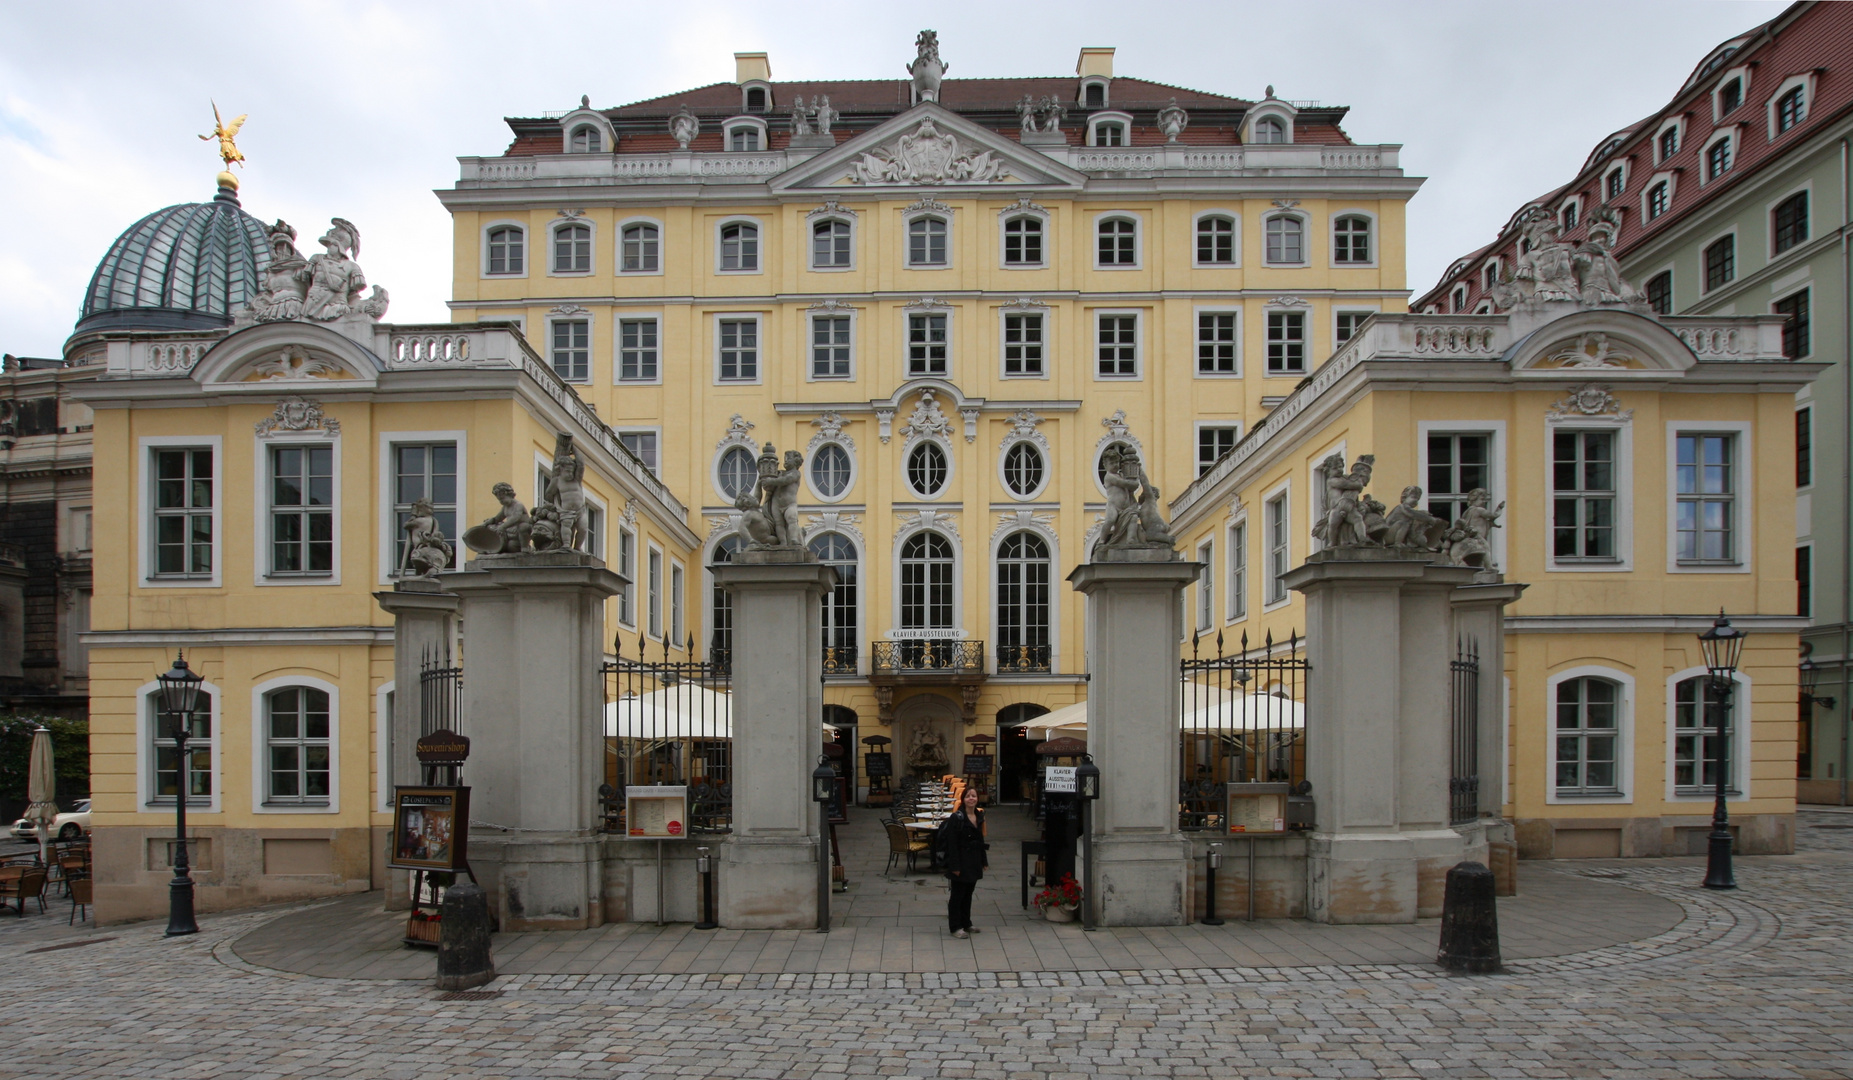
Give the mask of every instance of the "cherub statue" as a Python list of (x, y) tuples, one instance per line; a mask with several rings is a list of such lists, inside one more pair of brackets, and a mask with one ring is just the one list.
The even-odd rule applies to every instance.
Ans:
[(734, 504), (741, 514), (739, 532), (749, 548), (762, 549), (778, 546), (778, 536), (772, 520), (749, 491), (742, 491), (735, 497)]
[(801, 452), (793, 450), (786, 452), (783, 469), (778, 469), (776, 454), (768, 442), (766, 455), (772, 457), (774, 472), (767, 477), (762, 464), (762, 475), (758, 486), (764, 495), (764, 509), (772, 524), (779, 546), (802, 547), (802, 531), (797, 506), (803, 459)]
[(1162, 515), (1159, 502), (1161, 492), (1150, 479), (1136, 455), (1130, 453), (1129, 458), (1136, 471), (1136, 475), (1141, 487), (1138, 503), (1138, 512), (1141, 531), (1147, 546), (1175, 546), (1175, 540)]
[(578, 457), (570, 434), (558, 432), (552, 466), (546, 475), (548, 485), (543, 499), (558, 514), (559, 546), (571, 550), (583, 550), (586, 540), (584, 522), (583, 464)]
[(1144, 536), (1137, 495), (1139, 483), (1136, 471), (1127, 467), (1125, 457), (1132, 452), (1130, 447), (1116, 445), (1108, 447), (1103, 456), (1104, 471), (1101, 477), (1107, 493), (1103, 527), (1098, 544), (1107, 548), (1137, 546), (1143, 542)]
[(1404, 488), (1397, 506), (1390, 509), (1386, 517), (1382, 540), (1387, 546), (1422, 551), (1435, 551), (1440, 549), (1448, 529), (1448, 523), (1427, 512), (1421, 505), (1424, 492), (1420, 486), (1412, 485)]
[(536, 505), (531, 514), (530, 540), (535, 551), (560, 550), (562, 531), (560, 513), (554, 506), (546, 504)]
[(832, 133), (832, 126), (841, 114), (831, 106), (828, 95), (823, 95), (815, 99), (812, 111), (812, 118), (814, 129), (817, 134), (828, 135)]
[(792, 136), (801, 136), (810, 134), (809, 114), (804, 105), (802, 96), (794, 96), (790, 114), (791, 132)]
[(1489, 507), (1491, 493), (1485, 488), (1477, 488), (1468, 493), (1466, 507), (1449, 532), (1448, 558), (1451, 564), (1491, 569), (1495, 568), (1491, 558), (1491, 531), (1499, 525), (1499, 518), (1507, 504), (1502, 501), (1495, 507)]
[(403, 528), (407, 535), (404, 564), (400, 567), (403, 573), (434, 577), (451, 563), (454, 553), (444, 537), (432, 503), (427, 497), (416, 500)]
[(1375, 455), (1360, 455), (1349, 474), (1345, 471), (1343, 455), (1335, 453), (1323, 461), (1317, 470), (1324, 478), (1326, 501), (1323, 516), (1313, 527), (1312, 535), (1328, 547), (1369, 546), (1371, 542), (1362, 495), (1371, 478)]
[(360, 295), (367, 285), (359, 264), (349, 256), (357, 256), (360, 242), (357, 227), (345, 219), (332, 218), (332, 228), (319, 239), (325, 253), (312, 256), (308, 264), (309, 285), (303, 305), (304, 318), (320, 321), (333, 321), (360, 307)]
[(526, 507), (517, 500), (515, 489), (508, 482), (498, 482), (491, 488), (502, 509), (483, 523), (495, 529), (503, 538), (501, 553), (518, 553), (526, 550), (530, 543), (533, 521)]

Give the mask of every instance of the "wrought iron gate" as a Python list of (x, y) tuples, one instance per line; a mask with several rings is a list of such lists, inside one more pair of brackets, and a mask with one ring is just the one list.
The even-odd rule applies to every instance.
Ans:
[(1223, 810), (1223, 785), (1232, 782), (1277, 782), (1297, 785), (1305, 780), (1307, 721), (1304, 693), (1308, 663), (1302, 654), (1304, 643), (1295, 632), (1278, 644), (1269, 632), (1259, 648), (1252, 648), (1244, 630), (1239, 654), (1224, 656), (1223, 634), (1217, 633), (1215, 658), (1199, 656), (1200, 640), (1193, 634), (1191, 658), (1181, 661), (1182, 716), (1179, 739), (1180, 829), (1191, 830), (1220, 827)]
[(1480, 668), (1477, 642), (1467, 642), (1457, 638), (1457, 653), (1450, 665), (1451, 676), (1450, 705), (1452, 731), (1451, 738), (1450, 825), (1474, 821), (1479, 816), (1478, 736)]
[[(613, 643), (618, 658), (601, 666), (605, 700), (601, 722), (605, 751), (604, 782), (600, 790), (605, 831), (623, 831), (623, 789), (630, 785), (686, 785), (689, 789), (691, 834), (731, 832), (731, 797), (734, 774), (729, 665), (719, 656), (707, 661), (671, 661), (667, 640), (656, 646), (661, 658), (650, 660), (651, 642), (640, 634), (635, 640), (632, 656), (625, 656), (621, 634)], [(687, 656), (696, 656), (693, 638), (689, 639)]]

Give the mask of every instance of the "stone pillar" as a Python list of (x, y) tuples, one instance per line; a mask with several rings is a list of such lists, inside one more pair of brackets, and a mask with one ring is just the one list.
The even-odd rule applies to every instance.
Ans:
[[(1508, 737), (1504, 680), (1504, 608), (1519, 599), (1527, 585), (1504, 582), (1491, 572), (1482, 571), (1473, 584), (1456, 588), (1451, 597), (1455, 641), (1477, 645), (1480, 665), (1478, 708), (1479, 845), (1488, 847), (1486, 854), (1472, 856), (1492, 866), (1504, 857), (1516, 858), (1515, 831), (1511, 822), (1503, 818), (1503, 791), (1506, 765), (1505, 746)], [(1490, 849), (1494, 845), (1509, 845), (1512, 851), (1496, 857)]]
[(1462, 838), (1448, 823), (1450, 661), (1452, 657), (1451, 592), (1472, 579), (1473, 569), (1431, 563), (1393, 550), (1346, 548), (1320, 551), (1286, 576), (1286, 584), (1307, 597), (1307, 775), (1316, 805), (1316, 825), (1309, 853), (1309, 919), (1338, 923), (1401, 923), (1440, 913), (1446, 869), (1461, 859)]
[(502, 931), (591, 928), (603, 923), (602, 874), (596, 798), (604, 757), (604, 694), (601, 682), (605, 602), (625, 581), (594, 557), (571, 551), (479, 556), (465, 571), (442, 575), (444, 587), (458, 596), (465, 633), (464, 733), (473, 740), (464, 778), (472, 789), (471, 863), (498, 914)]
[(818, 919), (818, 807), (810, 798), (810, 776), (820, 754), (822, 713), (822, 599), (835, 582), (834, 571), (801, 549), (742, 550), (730, 563), (711, 567), (716, 583), (728, 591), (734, 608), (731, 681), (733, 742), (733, 832), (720, 847), (718, 874), (719, 923), (730, 929), (787, 929), (815, 927)]
[(1074, 589), (1088, 597), (1088, 748), (1101, 772), (1101, 796), (1092, 808), (1092, 878), (1098, 923), (1105, 926), (1180, 925), (1186, 921), (1190, 847), (1178, 829), (1181, 610), (1179, 592), (1198, 575), (1200, 563), (1175, 561), (1176, 553), (1163, 549), (1108, 552), (1108, 558), (1079, 566), (1068, 577)]
[[(389, 725), (388, 742), (389, 761), (381, 764), (382, 783), (391, 786), (420, 785), (424, 779), (414, 751), (420, 732), (421, 672), (426, 658), (445, 655), (453, 640), (458, 598), (444, 591), (435, 580), (409, 577), (396, 583), (394, 589), (373, 594), (383, 610), (394, 616), (393, 713), (379, 721)], [(402, 910), (410, 907), (410, 871), (385, 871), (386, 909)], [(375, 842), (379, 847), (378, 863), (382, 866), (391, 826), (376, 830)]]

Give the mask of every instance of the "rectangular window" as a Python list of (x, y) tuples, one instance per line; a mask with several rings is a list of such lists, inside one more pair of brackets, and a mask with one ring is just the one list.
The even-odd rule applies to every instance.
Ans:
[(1812, 485), (1812, 406), (1795, 410), (1796, 484), (1798, 488)]
[(519, 274), (523, 272), (524, 256), (524, 233), (514, 226), (492, 229), (489, 233), (488, 273), (493, 274)]
[(1781, 331), (1784, 355), (1792, 359), (1807, 356), (1811, 350), (1809, 290), (1804, 290), (1775, 302), (1772, 310), (1786, 317)]
[(1268, 219), (1265, 230), (1266, 262), (1273, 264), (1297, 264), (1305, 261), (1304, 238), (1304, 224), (1299, 218), (1282, 216)]
[(654, 474), (659, 468), (659, 436), (655, 430), (620, 430), (618, 434), (621, 443), (628, 449)]
[(1300, 312), (1275, 312), (1267, 312), (1267, 374), (1272, 375), (1293, 375), (1304, 374), (1306, 370), (1305, 314)]
[(1665, 315), (1672, 313), (1672, 271), (1664, 271), (1649, 280), (1646, 289), (1646, 297), (1650, 307), (1656, 314)]
[(1606, 679), (1585, 677), (1562, 681), (1556, 688), (1555, 747), (1555, 790), (1557, 795), (1619, 795), (1617, 761), (1621, 685)]
[(755, 381), (758, 377), (757, 319), (724, 319), (719, 322), (720, 349), (719, 378), (723, 381)]
[(1683, 563), (1735, 563), (1735, 435), (1723, 434), (1678, 434), (1676, 438), (1676, 513), (1677, 559)]
[(745, 223), (734, 223), (723, 226), (720, 233), (721, 243), (721, 271), (756, 272), (758, 268), (758, 229), (756, 225)]
[(948, 370), (948, 314), (923, 313), (908, 315), (908, 372), (909, 376), (946, 375)]
[[(213, 755), (216, 741), (212, 713), (212, 695), (202, 690), (197, 710), (187, 717), (188, 739), (186, 769), (188, 806), (209, 806), (213, 792)], [(173, 805), (179, 793), (181, 762), (173, 735), (176, 729), (175, 715), (160, 709), (158, 695), (148, 699), (148, 706), (154, 713), (152, 737), (154, 773), (151, 803)]]
[(619, 377), (621, 381), (654, 381), (659, 377), (658, 324), (657, 319), (624, 319), (619, 322), (620, 349), (619, 360)]
[(1725, 236), (1708, 246), (1704, 252), (1707, 291), (1715, 289), (1733, 280), (1735, 275), (1734, 236)]
[(1616, 437), (1613, 431), (1556, 431), (1553, 436), (1553, 552), (1556, 560), (1616, 560)]
[(1350, 340), (1361, 328), (1363, 324), (1374, 312), (1356, 311), (1358, 312), (1337, 312), (1335, 334), (1337, 344), (1341, 345)]
[(585, 273), (591, 270), (592, 230), (588, 224), (569, 224), (558, 227), (554, 233), (554, 273)]
[(836, 219), (818, 222), (812, 228), (812, 264), (814, 269), (846, 269), (852, 265), (851, 226), (848, 221)]
[(673, 644), (680, 645), (684, 644), (686, 639), (686, 631), (684, 609), (685, 571), (682, 566), (672, 564), (670, 580), (670, 639)]
[(333, 447), (312, 447), (272, 447), (270, 454), (271, 480), (271, 576), (325, 576), (333, 573)]
[(1020, 216), (1006, 221), (1004, 225), (1004, 263), (1009, 266), (1037, 266), (1043, 264), (1043, 225), (1041, 220), (1033, 217)]
[(1463, 433), (1459, 434), (1430, 434), (1427, 439), (1428, 457), (1427, 478), (1429, 513), (1450, 524), (1462, 518), (1467, 504), (1467, 495), (1477, 489), (1492, 490), (1491, 457), (1492, 435), (1485, 433)]
[(1673, 126), (1666, 129), (1660, 134), (1658, 144), (1660, 161), (1664, 161), (1675, 154), (1678, 149), (1679, 130), (1677, 126)]
[(1779, 254), (1806, 241), (1809, 235), (1808, 192), (1800, 192), (1778, 204), (1772, 214), (1773, 226), (1774, 250)]
[(1808, 545), (1797, 546), (1796, 553), (1795, 570), (1798, 592), (1798, 616), (1812, 619), (1812, 547)]
[(1647, 198), (1647, 216), (1649, 220), (1656, 219), (1667, 211), (1670, 205), (1670, 189), (1668, 183), (1662, 182), (1655, 185), (1649, 190)]
[(625, 581), (618, 593), (618, 619), (621, 624), (636, 627), (635, 601), (636, 597), (636, 537), (632, 530), (621, 528), (618, 540), (618, 572)]
[(1137, 265), (1136, 224), (1131, 220), (1120, 218), (1103, 220), (1098, 224), (1097, 264), (1103, 267), (1129, 267)]
[(419, 500), (428, 499), (442, 534), (447, 538), (457, 538), (457, 448), (455, 442), (420, 444), (397, 444), (393, 446), (395, 530), (395, 550), (394, 575), (406, 572), (407, 538), (404, 527)]
[(1612, 200), (1620, 197), (1624, 192), (1624, 174), (1622, 169), (1618, 168), (1611, 171), (1606, 177), (1605, 190), (1607, 199)]
[(1233, 265), (1236, 259), (1235, 242), (1235, 223), (1232, 218), (1217, 216), (1201, 218), (1197, 225), (1197, 260), (1199, 264), (1222, 265)]
[(316, 688), (298, 687), (273, 692), (264, 699), (268, 713), (266, 739), (268, 789), (265, 801), (269, 805), (328, 806), (331, 793), (331, 726), (329, 693)]
[(1008, 376), (1040, 376), (1044, 374), (1044, 316), (1039, 313), (1007, 313), (1004, 317), (1004, 373)]
[(1213, 544), (1206, 542), (1198, 547), (1197, 558), (1201, 565), (1197, 585), (1198, 596), (1196, 628), (1200, 631), (1208, 631), (1214, 626), (1214, 592), (1213, 569), (1214, 565)]
[(663, 633), (663, 557), (661, 552), (652, 549), (648, 554), (647, 600), (648, 608), (648, 634), (655, 638), (661, 638)]
[(1234, 447), (1238, 440), (1239, 428), (1235, 426), (1205, 425), (1197, 427), (1198, 447), (1197, 459), (1199, 476), (1206, 472), (1227, 452)]
[(630, 274), (636, 272), (653, 273), (659, 269), (659, 256), (660, 244), (658, 228), (654, 225), (638, 224), (625, 227), (622, 234), (622, 270)]
[(1800, 123), (1806, 116), (1806, 105), (1804, 88), (1799, 86), (1786, 93), (1778, 100), (1776, 108), (1778, 134), (1786, 133)]
[(909, 265), (917, 267), (934, 267), (948, 265), (948, 224), (946, 220), (938, 217), (915, 218), (909, 225)]
[(1238, 315), (1234, 313), (1214, 313), (1200, 312), (1198, 316), (1197, 337), (1197, 373), (1202, 374), (1229, 375), (1239, 374), (1238, 359)]
[(1727, 138), (1718, 141), (1708, 148), (1706, 155), (1706, 174), (1708, 180), (1716, 179), (1728, 172), (1731, 166), (1731, 141)]
[(851, 375), (851, 318), (846, 315), (815, 315), (811, 319), (812, 339), (812, 378), (843, 378)]
[(1231, 620), (1247, 617), (1247, 578), (1246, 523), (1233, 525), (1229, 532), (1229, 595), (1227, 615)]
[[(1735, 758), (1735, 715), (1737, 703), (1744, 695), (1744, 689), (1736, 686), (1724, 705), (1719, 704), (1708, 691), (1708, 676), (1684, 679), (1675, 688), (1674, 776), (1675, 794), (1685, 796), (1711, 796), (1717, 783), (1718, 736), (1718, 712), (1723, 711), (1727, 753)], [(1737, 795), (1733, 778), (1727, 774), (1727, 790)]]
[(560, 319), (552, 322), (552, 367), (562, 379), (572, 382), (583, 382), (589, 380), (589, 345), (590, 321), (582, 319)]
[(1101, 377), (1132, 377), (1138, 375), (1137, 315), (1098, 315), (1097, 346), (1097, 374)]
[(1266, 502), (1266, 526), (1267, 532), (1266, 595), (1268, 604), (1278, 603), (1287, 599), (1287, 588), (1284, 583), (1284, 577), (1290, 568), (1289, 564), (1290, 554), (1287, 497), (1284, 493)]
[(166, 578), (209, 578), (213, 571), (213, 451), (209, 449), (187, 448), (154, 450), (154, 576)]

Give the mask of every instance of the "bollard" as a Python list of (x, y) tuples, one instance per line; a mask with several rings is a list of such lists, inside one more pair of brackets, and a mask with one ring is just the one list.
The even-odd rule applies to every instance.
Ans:
[(1470, 973), (1494, 973), (1501, 969), (1496, 910), (1496, 880), (1492, 871), (1483, 864), (1467, 861), (1453, 867), (1447, 872), (1438, 962), (1448, 970)]
[(474, 882), (459, 882), (447, 889), (441, 906), (440, 929), (436, 985), (438, 990), (451, 991), (464, 990), (490, 982), (495, 976), (490, 945), (490, 913), (485, 892)]
[(1202, 924), (1215, 926), (1224, 925), (1224, 920), (1216, 916), (1216, 901), (1217, 897), (1216, 872), (1221, 863), (1220, 844), (1212, 842), (1208, 845), (1209, 849), (1206, 858), (1206, 914), (1201, 920)]
[(701, 921), (695, 924), (694, 929), (701, 930), (717, 929), (718, 925), (714, 917), (714, 899), (712, 873), (712, 858), (708, 853), (710, 848), (703, 846), (698, 848), (697, 871), (701, 886)]

